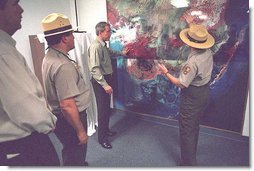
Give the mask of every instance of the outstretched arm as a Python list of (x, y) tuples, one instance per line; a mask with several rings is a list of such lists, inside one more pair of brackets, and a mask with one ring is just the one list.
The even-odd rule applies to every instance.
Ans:
[(157, 64), (160, 69), (165, 76), (175, 85), (180, 88), (185, 88), (185, 86), (180, 83), (179, 79), (170, 74), (168, 70), (165, 66), (166, 65), (161, 64)]

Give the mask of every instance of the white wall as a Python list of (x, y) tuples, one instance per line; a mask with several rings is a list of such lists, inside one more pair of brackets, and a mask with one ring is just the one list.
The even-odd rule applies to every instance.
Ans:
[(79, 21), (79, 25), (83, 27), (82, 28), (81, 30), (84, 30), (88, 32), (88, 33), (92, 33), (93, 36), (95, 36), (95, 26), (98, 22), (103, 21), (107, 21), (107, 15), (106, 4), (106, 0), (77, 0), (78, 7)]
[(17, 48), (24, 56), (25, 57), (28, 64), (31, 69), (34, 70), (33, 67), (29, 38), (28, 36), (40, 33), (42, 33), (41, 22), (42, 19), (47, 15), (54, 12), (62, 13), (70, 17), (71, 21), (72, 19), (71, 13), (70, 2), (74, 0), (56, 0), (58, 1), (52, 0), (20, 0), (20, 4), (24, 10), (23, 14), (22, 23), (22, 28), (15, 33), (13, 37), (17, 42)]
[[(74, 4), (74, 0), (31, 0), (21, 0), (20, 4), (24, 10), (22, 21), (22, 28), (15, 33), (13, 37), (17, 42), (17, 48), (24, 56), (30, 68), (34, 71), (29, 40), (29, 35), (33, 35), (35, 34), (42, 33), (41, 20), (47, 15), (54, 12), (61, 13), (67, 15), (70, 19), (73, 26), (76, 26), (76, 18)], [(107, 21), (106, 4), (106, 0), (77, 0), (79, 17), (79, 25), (83, 27), (79, 29), (84, 30), (91, 33), (95, 36), (95, 31), (94, 26), (100, 21)]]

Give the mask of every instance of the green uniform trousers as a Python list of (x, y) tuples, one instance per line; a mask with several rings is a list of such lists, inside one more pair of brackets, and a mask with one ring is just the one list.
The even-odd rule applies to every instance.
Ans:
[(198, 165), (197, 164), (196, 155), (197, 151), (197, 147), (199, 134), (199, 128), (200, 118), (202, 115), (204, 110), (208, 103), (210, 95), (210, 90), (209, 83), (205, 85), (199, 87), (195, 86), (190, 86), (181, 90), (180, 99), (180, 108), (179, 127), (180, 135), (181, 157), (181, 165), (192, 166)]

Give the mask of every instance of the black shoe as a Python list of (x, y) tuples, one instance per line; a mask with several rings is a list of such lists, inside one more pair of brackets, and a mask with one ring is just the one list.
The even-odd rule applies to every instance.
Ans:
[(103, 148), (110, 149), (112, 148), (112, 145), (108, 142), (101, 142), (103, 143), (99, 143), (101, 144)]
[(88, 162), (85, 161), (84, 164), (84, 166), (88, 166)]
[(113, 131), (108, 131), (107, 134), (108, 136), (112, 137), (116, 135), (118, 133)]

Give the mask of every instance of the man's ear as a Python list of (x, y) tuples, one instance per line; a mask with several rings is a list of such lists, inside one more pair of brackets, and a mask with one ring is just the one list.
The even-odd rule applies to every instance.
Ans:
[(98, 35), (101, 35), (102, 31), (101, 32), (100, 30)]
[(62, 36), (61, 40), (64, 44), (65, 43), (68, 41), (68, 36)]

